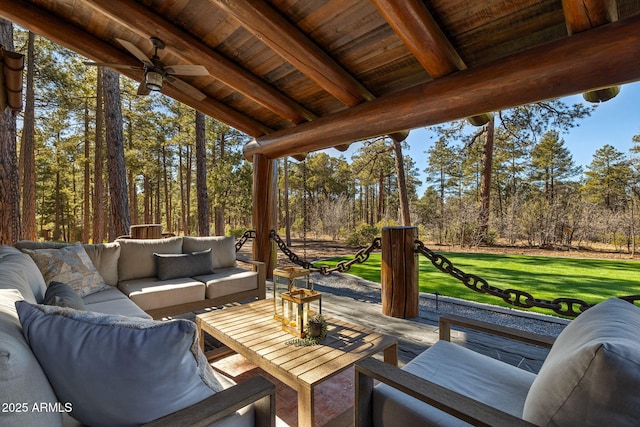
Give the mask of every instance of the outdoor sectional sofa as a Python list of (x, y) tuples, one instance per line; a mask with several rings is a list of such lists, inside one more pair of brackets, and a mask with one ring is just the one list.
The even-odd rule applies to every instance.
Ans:
[[(192, 258), (214, 257), (233, 246), (233, 238), (179, 238), (138, 241), (125, 241), (96, 245), (44, 245), (33, 242), (21, 242), (15, 246), (0, 245), (0, 406), (0, 426), (44, 426), (79, 425), (77, 419), (89, 425), (187, 425), (204, 420), (204, 426), (273, 425), (275, 418), (275, 387), (261, 376), (237, 385), (212, 370), (199, 348), (195, 323), (182, 319), (155, 321), (150, 314), (159, 309), (171, 312), (261, 296), (258, 272), (237, 270), (231, 263), (231, 252), (227, 250), (227, 260), (220, 256), (212, 272), (191, 278), (157, 279), (154, 266), (163, 264), (154, 253), (166, 255), (183, 275), (190, 264), (201, 274), (203, 262), (193, 264)], [(81, 283), (81, 288), (73, 288), (61, 282), (49, 281), (43, 263), (58, 273), (58, 277), (66, 276)], [(181, 255), (186, 239), (197, 254)], [(237, 293), (223, 277), (237, 278)], [(255, 289), (248, 290), (249, 276), (255, 279)], [(86, 270), (78, 278), (78, 270)]]

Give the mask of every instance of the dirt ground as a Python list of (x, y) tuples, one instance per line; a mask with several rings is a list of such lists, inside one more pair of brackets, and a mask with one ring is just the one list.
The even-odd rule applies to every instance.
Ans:
[[(564, 250), (518, 246), (499, 245), (493, 246), (464, 247), (445, 245), (439, 245), (425, 241), (426, 246), (434, 252), (450, 252), (485, 253), (511, 255), (521, 255), (601, 259), (640, 260), (640, 253), (633, 257), (628, 253), (621, 253), (605, 248), (600, 249), (594, 248), (569, 249)], [(303, 239), (293, 238), (289, 248), (300, 258), (313, 262), (332, 257), (344, 255), (353, 255), (361, 248), (349, 246), (341, 242), (328, 239), (307, 239), (306, 244)], [(284, 253), (278, 249), (278, 265), (292, 265)], [(240, 252), (246, 256), (250, 256), (251, 250), (251, 243), (249, 240), (244, 246)]]

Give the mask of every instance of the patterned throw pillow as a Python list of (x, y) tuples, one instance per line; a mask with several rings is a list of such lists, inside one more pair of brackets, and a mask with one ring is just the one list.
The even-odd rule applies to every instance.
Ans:
[(53, 281), (66, 283), (81, 297), (109, 288), (108, 287), (88, 256), (82, 244), (78, 243), (58, 249), (41, 249), (33, 250), (23, 249), (24, 252), (30, 255), (38, 267), (42, 274), (46, 283), (50, 283)]

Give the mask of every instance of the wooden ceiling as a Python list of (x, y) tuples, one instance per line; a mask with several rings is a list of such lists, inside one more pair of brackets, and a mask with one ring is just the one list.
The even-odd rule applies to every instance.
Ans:
[[(541, 100), (640, 80), (640, 0), (267, 0), (0, 0), (0, 16), (96, 61), (137, 66), (141, 63), (115, 39), (126, 39), (150, 57), (153, 53), (150, 37), (162, 39), (167, 47), (158, 54), (165, 64), (203, 64), (209, 72), (208, 76), (186, 76), (180, 78), (207, 95), (201, 102), (165, 83), (162, 92), (256, 138), (244, 148), (248, 159), (258, 153), (270, 158), (299, 154), (385, 134), (402, 140), (407, 130)], [(143, 72), (119, 69), (122, 73), (140, 82)]]

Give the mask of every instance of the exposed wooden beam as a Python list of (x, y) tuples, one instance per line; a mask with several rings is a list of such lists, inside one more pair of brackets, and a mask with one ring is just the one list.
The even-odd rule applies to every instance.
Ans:
[(593, 89), (640, 80), (640, 15), (603, 26), (564, 39), (559, 40), (477, 67), (458, 72), (406, 90), (353, 107), (345, 111), (326, 116), (311, 122), (261, 137), (245, 146), (244, 153), (248, 159), (259, 153), (272, 158), (304, 152), (310, 152), (337, 145), (409, 129), (455, 120), (488, 111), (496, 111), (547, 99), (570, 95)]
[[(380, 13), (394, 30), (409, 50), (431, 76), (435, 79), (467, 68), (465, 63), (444, 33), (427, 8), (422, 0), (372, 0)], [(491, 117), (490, 112), (468, 117), (469, 122), (475, 126), (483, 126)]]
[(282, 93), (272, 86), (226, 58), (197, 39), (147, 8), (135, 2), (120, 0), (84, 0), (98, 11), (105, 14), (130, 30), (146, 38), (154, 36), (164, 41), (167, 45), (166, 49), (186, 62), (204, 65), (209, 71), (213, 77), (261, 105), (295, 124), (314, 119), (316, 115)]
[(562, 0), (562, 5), (568, 32), (571, 35), (603, 25), (618, 20), (617, 0)]
[(380, 13), (394, 30), (409, 50), (433, 78), (438, 78), (467, 68), (464, 62), (443, 32), (422, 0), (372, 0)]
[[(29, 2), (21, 0), (0, 0), (0, 16), (22, 27), (53, 41), (82, 55), (100, 62), (127, 64), (135, 66), (140, 64), (128, 54), (76, 27), (59, 18), (48, 11), (42, 9)], [(219, 102), (210, 98), (200, 102), (165, 84), (163, 92), (175, 99), (200, 111), (222, 121), (239, 130), (255, 137), (271, 132), (270, 128)], [(142, 77), (142, 73), (121, 69), (117, 71), (135, 80), (140, 81)]]
[(375, 97), (348, 72), (337, 63), (322, 49), (272, 7), (262, 0), (212, 0), (212, 2), (239, 21), (245, 28), (304, 74), (346, 105), (352, 106)]

